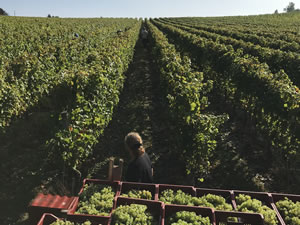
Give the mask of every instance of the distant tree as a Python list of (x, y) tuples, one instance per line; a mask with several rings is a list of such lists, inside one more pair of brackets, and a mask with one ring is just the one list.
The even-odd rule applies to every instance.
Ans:
[(278, 14), (279, 13), (277, 9), (276, 9), (274, 13), (274, 14)]
[(284, 7), (284, 11), (288, 12), (287, 13), (295, 11), (295, 3), (291, 2), (290, 2), (288, 6), (285, 8)]
[(1, 8), (0, 9), (0, 15), (8, 16), (8, 13), (6, 11)]
[(47, 14), (49, 15), (46, 17), (51, 18), (51, 14)]

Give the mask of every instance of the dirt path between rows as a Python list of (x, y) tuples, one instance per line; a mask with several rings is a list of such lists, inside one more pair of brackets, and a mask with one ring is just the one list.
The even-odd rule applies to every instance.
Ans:
[[(128, 154), (125, 150), (123, 141), (126, 134), (132, 131), (139, 132), (144, 142), (144, 146), (152, 161), (154, 169), (154, 183), (180, 183), (179, 176), (184, 177), (184, 173), (183, 165), (179, 165), (177, 160), (171, 155), (172, 147), (172, 137), (168, 117), (166, 100), (162, 93), (160, 86), (159, 73), (153, 60), (151, 55), (151, 51), (148, 47), (144, 47), (140, 40), (138, 41), (135, 50), (134, 58), (127, 72), (127, 78), (125, 82), (123, 90), (120, 97), (120, 101), (114, 113), (113, 118), (96, 148), (94, 159), (86, 165), (88, 169), (88, 176), (92, 177), (105, 179), (107, 175), (107, 158), (111, 156), (124, 159), (124, 168), (123, 175), (125, 174), (128, 163), (130, 159)], [(94, 166), (89, 168), (89, 164)]]

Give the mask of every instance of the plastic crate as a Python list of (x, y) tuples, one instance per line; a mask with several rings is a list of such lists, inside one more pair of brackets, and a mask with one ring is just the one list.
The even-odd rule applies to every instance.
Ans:
[(284, 199), (286, 196), (288, 199), (293, 201), (294, 202), (300, 202), (300, 195), (287, 194), (279, 193), (271, 193), (272, 198), (274, 203), (275, 203), (281, 200), (285, 200)]
[(181, 190), (185, 193), (189, 194), (194, 197), (196, 196), (196, 189), (192, 186), (176, 185), (162, 184), (158, 184), (158, 192), (157, 190), (158, 195), (157, 200), (159, 200), (160, 194), (165, 190), (170, 189), (174, 191)]
[(179, 211), (190, 211), (194, 212), (198, 215), (200, 215), (204, 217), (209, 217), (210, 221), (212, 225), (215, 225), (215, 218), (214, 211), (212, 208), (202, 207), (189, 206), (175, 205), (167, 205), (166, 203), (161, 225), (167, 225), (166, 222), (168, 217), (175, 213)]
[(287, 223), (284, 222), (284, 218), (280, 213), (276, 206), (276, 203), (281, 200), (284, 200), (284, 198), (288, 198), (290, 200), (294, 202), (300, 202), (300, 195), (287, 194), (277, 193), (271, 193), (272, 198), (277, 211), (278, 211), (278, 212), (282, 218), (283, 220), (282, 224), (286, 225), (285, 224)]
[(251, 198), (254, 198), (261, 201), (264, 204), (275, 211), (276, 212), (277, 218), (279, 222), (278, 224), (281, 225), (285, 225), (284, 221), (281, 216), (276, 207), (273, 201), (272, 195), (270, 193), (262, 192), (254, 192), (240, 191), (234, 190), (234, 195), (235, 197), (239, 195), (239, 194), (243, 194), (251, 196)]
[(120, 197), (123, 194), (128, 192), (129, 191), (134, 189), (139, 190), (146, 190), (151, 192), (152, 194), (152, 199), (150, 200), (158, 200), (158, 195), (157, 193), (158, 185), (154, 184), (145, 183), (127, 182), (121, 182), (120, 187)]
[(234, 200), (234, 194), (232, 190), (214, 189), (196, 188), (196, 197), (201, 197), (205, 195), (210, 194), (221, 196), (226, 199), (226, 203), (231, 204), (233, 208), (233, 210), (236, 210), (236, 202)]
[[(262, 215), (257, 213), (247, 213), (241, 212), (225, 211), (221, 211), (217, 210), (215, 211), (216, 225), (264, 225), (264, 220)], [(239, 222), (231, 222), (229, 219), (233, 217), (238, 219), (236, 220)]]
[(54, 214), (45, 213), (40, 220), (37, 225), (49, 225), (54, 222), (58, 220), (66, 220), (71, 222), (82, 223), (83, 223), (88, 220), (90, 221), (92, 225), (100, 225), (98, 224), (105, 225), (109, 225), (109, 219), (101, 218), (95, 218), (87, 216), (75, 215), (67, 215), (66, 218), (60, 218), (53, 215)]
[(123, 197), (119, 196), (120, 197), (117, 197), (116, 205), (116, 209), (118, 206), (125, 205), (138, 204), (145, 205), (147, 206), (150, 213), (157, 219), (158, 223), (159, 225), (160, 223), (161, 225), (164, 212), (164, 206), (165, 206), (163, 202), (156, 201), (152, 200), (148, 200), (132, 198)]
[(59, 219), (59, 218), (55, 216), (52, 214), (48, 213), (44, 213), (37, 224), (38, 225), (48, 225), (54, 222)]
[(36, 196), (36, 198), (32, 200), (28, 207), (29, 218), (30, 224), (35, 225), (37, 224), (41, 217), (44, 213), (51, 213), (57, 216), (60, 216), (72, 208), (76, 201), (76, 197), (72, 197), (55, 195), (50, 195), (52, 194), (45, 195), (41, 193)]
[[(110, 219), (110, 215), (113, 209), (116, 205), (116, 197), (119, 195), (120, 183), (119, 181), (97, 180), (99, 179), (86, 179), (83, 181), (83, 185), (80, 191), (79, 192), (79, 197), (76, 197), (74, 203), (68, 212), (68, 215), (73, 215), (80, 216), (84, 217), (87, 216), (93, 220), (97, 219), (102, 220), (108, 220)], [(77, 210), (80, 199), (80, 195), (83, 191), (85, 183), (86, 184), (96, 184), (112, 186), (115, 192), (116, 192), (113, 202), (113, 206), (108, 216), (91, 215), (85, 214), (75, 214), (76, 210)]]
[(108, 216), (91, 215), (87, 214), (75, 214), (76, 211), (79, 203), (79, 197), (76, 197), (76, 200), (74, 204), (70, 210), (69, 209), (68, 216), (86, 217), (90, 218), (92, 220), (109, 220), (111, 215), (111, 213), (116, 203), (116, 196), (113, 201), (113, 206)]
[(79, 195), (81, 194), (84, 188), (84, 185), (87, 184), (94, 184), (105, 185), (112, 186), (114, 190), (116, 193), (116, 195), (119, 195), (120, 187), (120, 181), (111, 181), (107, 180), (93, 179), (84, 179), (83, 182), (83, 184), (78, 194)]

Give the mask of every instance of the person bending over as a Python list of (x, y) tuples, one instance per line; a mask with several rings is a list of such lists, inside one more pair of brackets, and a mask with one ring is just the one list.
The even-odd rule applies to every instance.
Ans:
[(129, 151), (132, 161), (129, 163), (125, 178), (127, 182), (131, 182), (152, 183), (153, 181), (153, 173), (152, 164), (149, 157), (144, 148), (142, 139), (138, 133), (134, 132), (131, 132), (125, 136), (125, 148)]

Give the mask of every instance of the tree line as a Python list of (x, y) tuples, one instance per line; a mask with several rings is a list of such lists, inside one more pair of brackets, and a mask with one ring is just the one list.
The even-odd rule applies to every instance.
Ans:
[(1, 8), (0, 9), (0, 15), (8, 16), (8, 13), (6, 11)]

